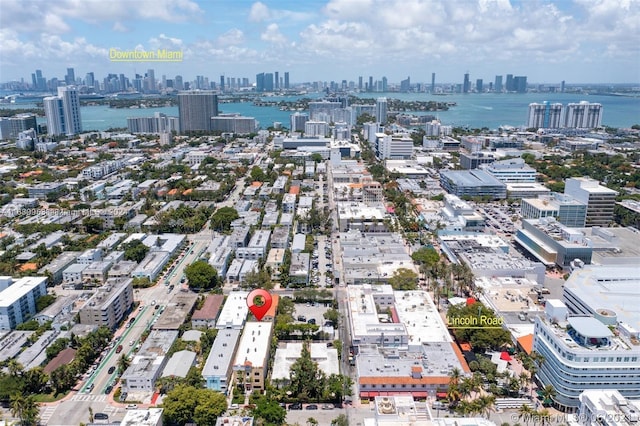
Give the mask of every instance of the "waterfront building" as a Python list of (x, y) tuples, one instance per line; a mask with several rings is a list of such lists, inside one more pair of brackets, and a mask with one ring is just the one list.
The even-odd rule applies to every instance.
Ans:
[(376, 105), (376, 122), (382, 125), (386, 124), (387, 120), (388, 103), (386, 97), (377, 98)]
[(582, 101), (578, 103), (569, 103), (566, 109), (564, 127), (569, 128), (597, 128), (601, 126), (603, 108), (601, 104), (597, 103), (591, 103), (587, 101)]
[(71, 136), (82, 132), (82, 128), (79, 97), (77, 89), (73, 86), (66, 86), (62, 87), (58, 87), (58, 95), (51, 97), (44, 97), (43, 102), (47, 124), (47, 130), (49, 135), (64, 135)]
[(211, 118), (218, 115), (218, 98), (214, 91), (188, 91), (188, 92), (178, 92), (179, 120), (179, 128), (182, 133), (192, 131), (212, 131), (212, 122)]
[(563, 105), (560, 103), (555, 103), (551, 104), (546, 101), (542, 103), (533, 103), (529, 104), (529, 110), (526, 127), (529, 128), (536, 128), (555, 129), (563, 127)]

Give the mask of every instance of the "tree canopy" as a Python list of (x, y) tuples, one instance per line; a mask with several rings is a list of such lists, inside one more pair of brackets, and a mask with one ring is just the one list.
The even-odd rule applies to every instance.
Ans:
[(200, 260), (189, 265), (184, 269), (190, 288), (204, 289), (206, 290), (215, 288), (220, 284), (217, 271), (207, 261)]
[(127, 260), (134, 261), (138, 263), (142, 261), (150, 249), (140, 240), (136, 239), (122, 245), (121, 247), (124, 251), (124, 258)]
[(239, 214), (234, 208), (230, 207), (222, 207), (215, 212), (212, 216), (211, 221), (211, 227), (215, 230), (221, 232), (230, 230), (231, 224), (233, 221), (239, 218)]
[(473, 351), (482, 353), (489, 349), (495, 350), (499, 350), (506, 344), (511, 342), (510, 333), (502, 327), (502, 318), (496, 316), (493, 310), (476, 301), (475, 303), (464, 305), (456, 305), (449, 308), (447, 316), (448, 323), (457, 339), (462, 342), (467, 342), (471, 344)]
[(192, 386), (182, 385), (178, 385), (165, 396), (162, 405), (164, 409), (163, 416), (165, 423), (169, 425), (183, 425), (187, 423), (194, 422), (198, 424), (215, 424), (217, 418), (225, 412), (227, 408), (226, 399), (222, 393), (207, 389), (199, 389)]
[(416, 273), (408, 269), (404, 268), (400, 268), (394, 272), (394, 275), (389, 279), (389, 283), (394, 290), (416, 290), (418, 282), (418, 277)]

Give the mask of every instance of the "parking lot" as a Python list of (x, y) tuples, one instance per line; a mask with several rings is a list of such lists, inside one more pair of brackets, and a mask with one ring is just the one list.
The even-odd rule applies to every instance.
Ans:
[(295, 305), (294, 319), (299, 320), (297, 319), (303, 317), (305, 318), (304, 322), (307, 322), (311, 319), (315, 319), (317, 325), (322, 326), (325, 321), (323, 315), (328, 308), (322, 305), (318, 304), (313, 305), (300, 303)]

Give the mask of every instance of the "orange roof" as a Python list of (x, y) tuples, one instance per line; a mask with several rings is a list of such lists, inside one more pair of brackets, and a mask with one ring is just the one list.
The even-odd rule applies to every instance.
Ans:
[(272, 294), (272, 301), (271, 305), (269, 309), (265, 315), (265, 317), (268, 317), (275, 318), (277, 309), (279, 302), (279, 295), (277, 294)]
[(452, 341), (451, 345), (462, 367), (464, 372), (468, 373), (472, 372), (471, 371), (460, 349), (456, 343)]
[(36, 263), (25, 263), (20, 267), (20, 271), (30, 271), (37, 270), (38, 268)]
[(418, 366), (412, 366), (411, 369), (412, 372), (422, 372), (422, 367)]
[(183, 193), (183, 195), (187, 195), (193, 192), (193, 188), (192, 190), (191, 188), (186, 190)]
[(374, 376), (370, 377), (360, 377), (359, 380), (360, 385), (371, 385), (394, 384), (420, 384), (443, 385), (448, 385), (450, 380), (449, 376), (436, 376), (422, 377), (418, 379), (415, 379), (409, 376)]
[(361, 189), (363, 186), (363, 184), (361, 183), (350, 183), (349, 186), (351, 188), (357, 189)]
[(518, 343), (527, 354), (531, 354), (533, 347), (533, 334), (529, 334), (520, 337), (517, 340)]
[(176, 195), (178, 191), (178, 190), (174, 188), (175, 189), (170, 189), (172, 190), (168, 191), (167, 195)]
[(466, 351), (471, 351), (471, 345), (468, 343), (462, 343), (459, 345), (461, 350)]
[(261, 187), (263, 183), (258, 181), (253, 181), (251, 184), (251, 186), (256, 187)]
[(300, 187), (298, 186), (291, 186), (289, 192), (289, 194), (298, 195), (300, 191)]

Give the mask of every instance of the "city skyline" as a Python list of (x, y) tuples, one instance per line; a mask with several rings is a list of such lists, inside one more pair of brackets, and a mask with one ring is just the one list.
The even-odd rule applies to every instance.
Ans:
[[(74, 68), (76, 79), (90, 72), (123, 73), (129, 77), (155, 68), (155, 77), (182, 75), (189, 79), (201, 74), (215, 81), (219, 76), (250, 77), (263, 72), (290, 71), (292, 82), (367, 78), (371, 75), (397, 83), (410, 75), (413, 81), (430, 83), (432, 72), (436, 74), (435, 84), (460, 82), (467, 71), (473, 82), (492, 82), (497, 75), (526, 75), (530, 83), (558, 84), (563, 80), (570, 84), (595, 83), (636, 83), (640, 81), (639, 49), (635, 41), (640, 19), (640, 2), (636, 0), (618, 2), (596, 1), (528, 1), (490, 0), (441, 2), (437, 1), (317, 0), (303, 2), (275, 1), (202, 2), (198, 1), (112, 2), (66, 0), (47, 4), (31, 1), (4, 1), (0, 7), (0, 82), (28, 80), (35, 69), (42, 69), (45, 76), (63, 78), (68, 68)], [(183, 54), (178, 62), (112, 62), (109, 58), (110, 49), (153, 51), (164, 49)]]

